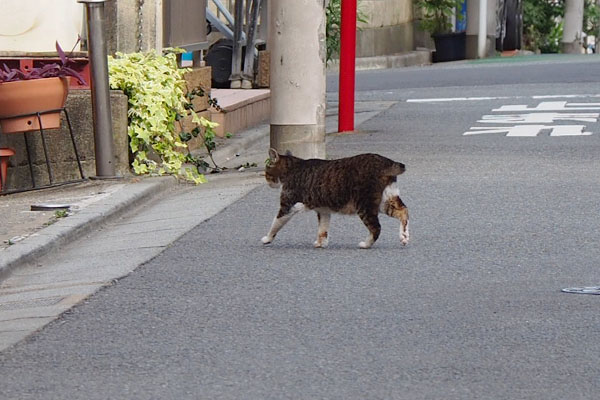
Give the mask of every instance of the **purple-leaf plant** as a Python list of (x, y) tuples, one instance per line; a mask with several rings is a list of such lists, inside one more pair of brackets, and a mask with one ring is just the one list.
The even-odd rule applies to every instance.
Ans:
[[(74, 63), (65, 53), (57, 41), (56, 44), (56, 49), (60, 59), (60, 63), (54, 63), (46, 64), (40, 67), (35, 67), (24, 73), (20, 68), (9, 68), (5, 63), (0, 70), (0, 83), (5, 82), (12, 82), (16, 81), (57, 77), (74, 77), (80, 84), (84, 85), (87, 83), (81, 74), (70, 66)], [(81, 39), (80, 37), (75, 45), (76, 46)], [(73, 50), (72, 51), (68, 54), (72, 54)]]

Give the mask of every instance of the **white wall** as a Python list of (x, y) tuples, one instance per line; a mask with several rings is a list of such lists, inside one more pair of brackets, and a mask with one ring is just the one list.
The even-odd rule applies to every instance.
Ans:
[(11, 52), (25, 53), (38, 52), (54, 52), (57, 39), (64, 51), (69, 51), (77, 41), (78, 34), (82, 32), (83, 22), (83, 5), (74, 0), (1, 0), (0, 25), (0, 53)]

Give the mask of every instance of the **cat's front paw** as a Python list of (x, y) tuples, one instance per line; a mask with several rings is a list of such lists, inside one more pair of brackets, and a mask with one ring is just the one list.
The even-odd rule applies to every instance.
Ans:
[(402, 245), (406, 246), (409, 241), (409, 235), (407, 234), (401, 236), (401, 241)]
[(313, 243), (314, 247), (317, 248), (326, 248), (328, 244), (328, 240), (326, 239), (321, 239), (323, 240), (318, 240)]
[(363, 241), (359, 243), (359, 247), (362, 249), (367, 249), (371, 247), (372, 243), (369, 243), (365, 241)]
[(263, 244), (270, 244), (273, 240), (273, 238), (268, 236), (264, 236), (261, 240)]

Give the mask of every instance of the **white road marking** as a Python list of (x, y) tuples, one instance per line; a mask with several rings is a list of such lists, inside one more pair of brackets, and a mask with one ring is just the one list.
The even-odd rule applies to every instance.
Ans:
[(481, 120), (478, 120), (479, 123), (500, 123), (504, 124), (519, 123), (553, 124), (556, 121), (562, 121), (567, 120), (583, 122), (597, 122), (600, 113), (559, 113), (555, 112), (549, 113), (543, 112), (541, 113), (515, 114), (513, 115), (502, 114), (498, 115), (483, 115)]
[[(490, 126), (472, 127), (462, 136), (500, 133), (510, 137), (536, 137), (543, 131), (549, 131), (549, 136), (588, 136), (594, 133), (586, 130), (586, 125), (552, 125), (558, 121), (597, 122), (600, 114), (589, 112), (591, 110), (600, 110), (600, 103), (570, 103), (566, 101), (543, 101), (535, 106), (524, 104), (503, 105), (490, 111), (495, 112), (521, 112), (517, 114), (502, 114), (484, 115), (476, 122), (486, 124), (517, 124), (513, 126)], [(422, 103), (499, 100), (526, 99), (543, 99), (600, 98), (599, 94), (571, 94), (566, 95), (504, 96), (436, 98), (406, 99), (407, 103)]]
[(550, 136), (587, 136), (592, 135), (592, 132), (585, 132), (586, 125), (514, 125), (516, 126), (496, 127), (471, 127), (469, 131), (463, 133), (463, 136), (496, 133), (504, 133), (509, 137), (536, 137), (541, 131), (550, 130)]
[(441, 102), (464, 101), (480, 101), (497, 100), (508, 99), (521, 98), (525, 98), (522, 96), (501, 96), (499, 97), (468, 97), (446, 98), (436, 98), (414, 99), (406, 99), (407, 102), (419, 103), (434, 102)]
[(600, 97), (600, 95), (596, 94), (584, 94), (576, 95), (578, 94), (574, 94), (572, 95), (538, 95), (530, 96), (534, 99), (540, 99), (561, 98), (596, 98)]
[(505, 112), (528, 111), (562, 111), (585, 110), (600, 110), (600, 103), (568, 103), (565, 101), (559, 101), (557, 102), (542, 102), (535, 107), (529, 109), (528, 105), (504, 105), (499, 108), (491, 110), (495, 112)]
[(568, 98), (599, 98), (600, 95), (596, 94), (573, 94), (569, 95), (543, 95), (521, 96), (493, 96), (471, 97), (436, 98), (423, 98), (407, 99), (406, 102), (413, 103), (442, 102), (465, 101), (484, 101), (495, 100), (518, 99), (523, 99), (527, 98), (536, 99)]

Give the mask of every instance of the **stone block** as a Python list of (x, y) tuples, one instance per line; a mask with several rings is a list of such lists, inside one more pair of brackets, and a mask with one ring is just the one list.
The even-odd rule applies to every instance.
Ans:
[(266, 88), (270, 87), (270, 53), (268, 50), (259, 51), (258, 58), (258, 69), (257, 74), (256, 85), (260, 88)]
[[(197, 136), (199, 137), (194, 138), (187, 142), (188, 147), (190, 151), (205, 147), (203, 146), (203, 140), (202, 136)], [(191, 117), (187, 117), (181, 121), (183, 130), (187, 132), (191, 132), (197, 125), (191, 122)], [(203, 117), (210, 120), (211, 116), (210, 112), (207, 110), (197, 113), (199, 117)], [(180, 149), (184, 152), (188, 151), (185, 149)]]
[(408, 22), (397, 25), (377, 27), (375, 28), (367, 28), (357, 31), (357, 46), (356, 57), (370, 57), (400, 53), (412, 51), (414, 47), (413, 42), (413, 30), (412, 23)]
[(226, 92), (223, 96), (222, 109), (219, 111), (211, 108), (211, 121), (219, 123), (219, 126), (215, 128), (216, 135), (220, 137), (224, 137), (229, 133), (234, 134), (249, 128), (255, 126), (268, 119), (270, 114), (270, 92), (266, 90), (230, 90), (225, 89), (221, 91), (232, 93), (228, 97)]
[(210, 95), (211, 83), (211, 66), (203, 67), (194, 68), (190, 71), (184, 74), (184, 78), (186, 82), (187, 91), (189, 92), (196, 88), (201, 88), (205, 91), (205, 96), (196, 96), (192, 101), (194, 108), (196, 112), (207, 110), (209, 108), (208, 99)]

